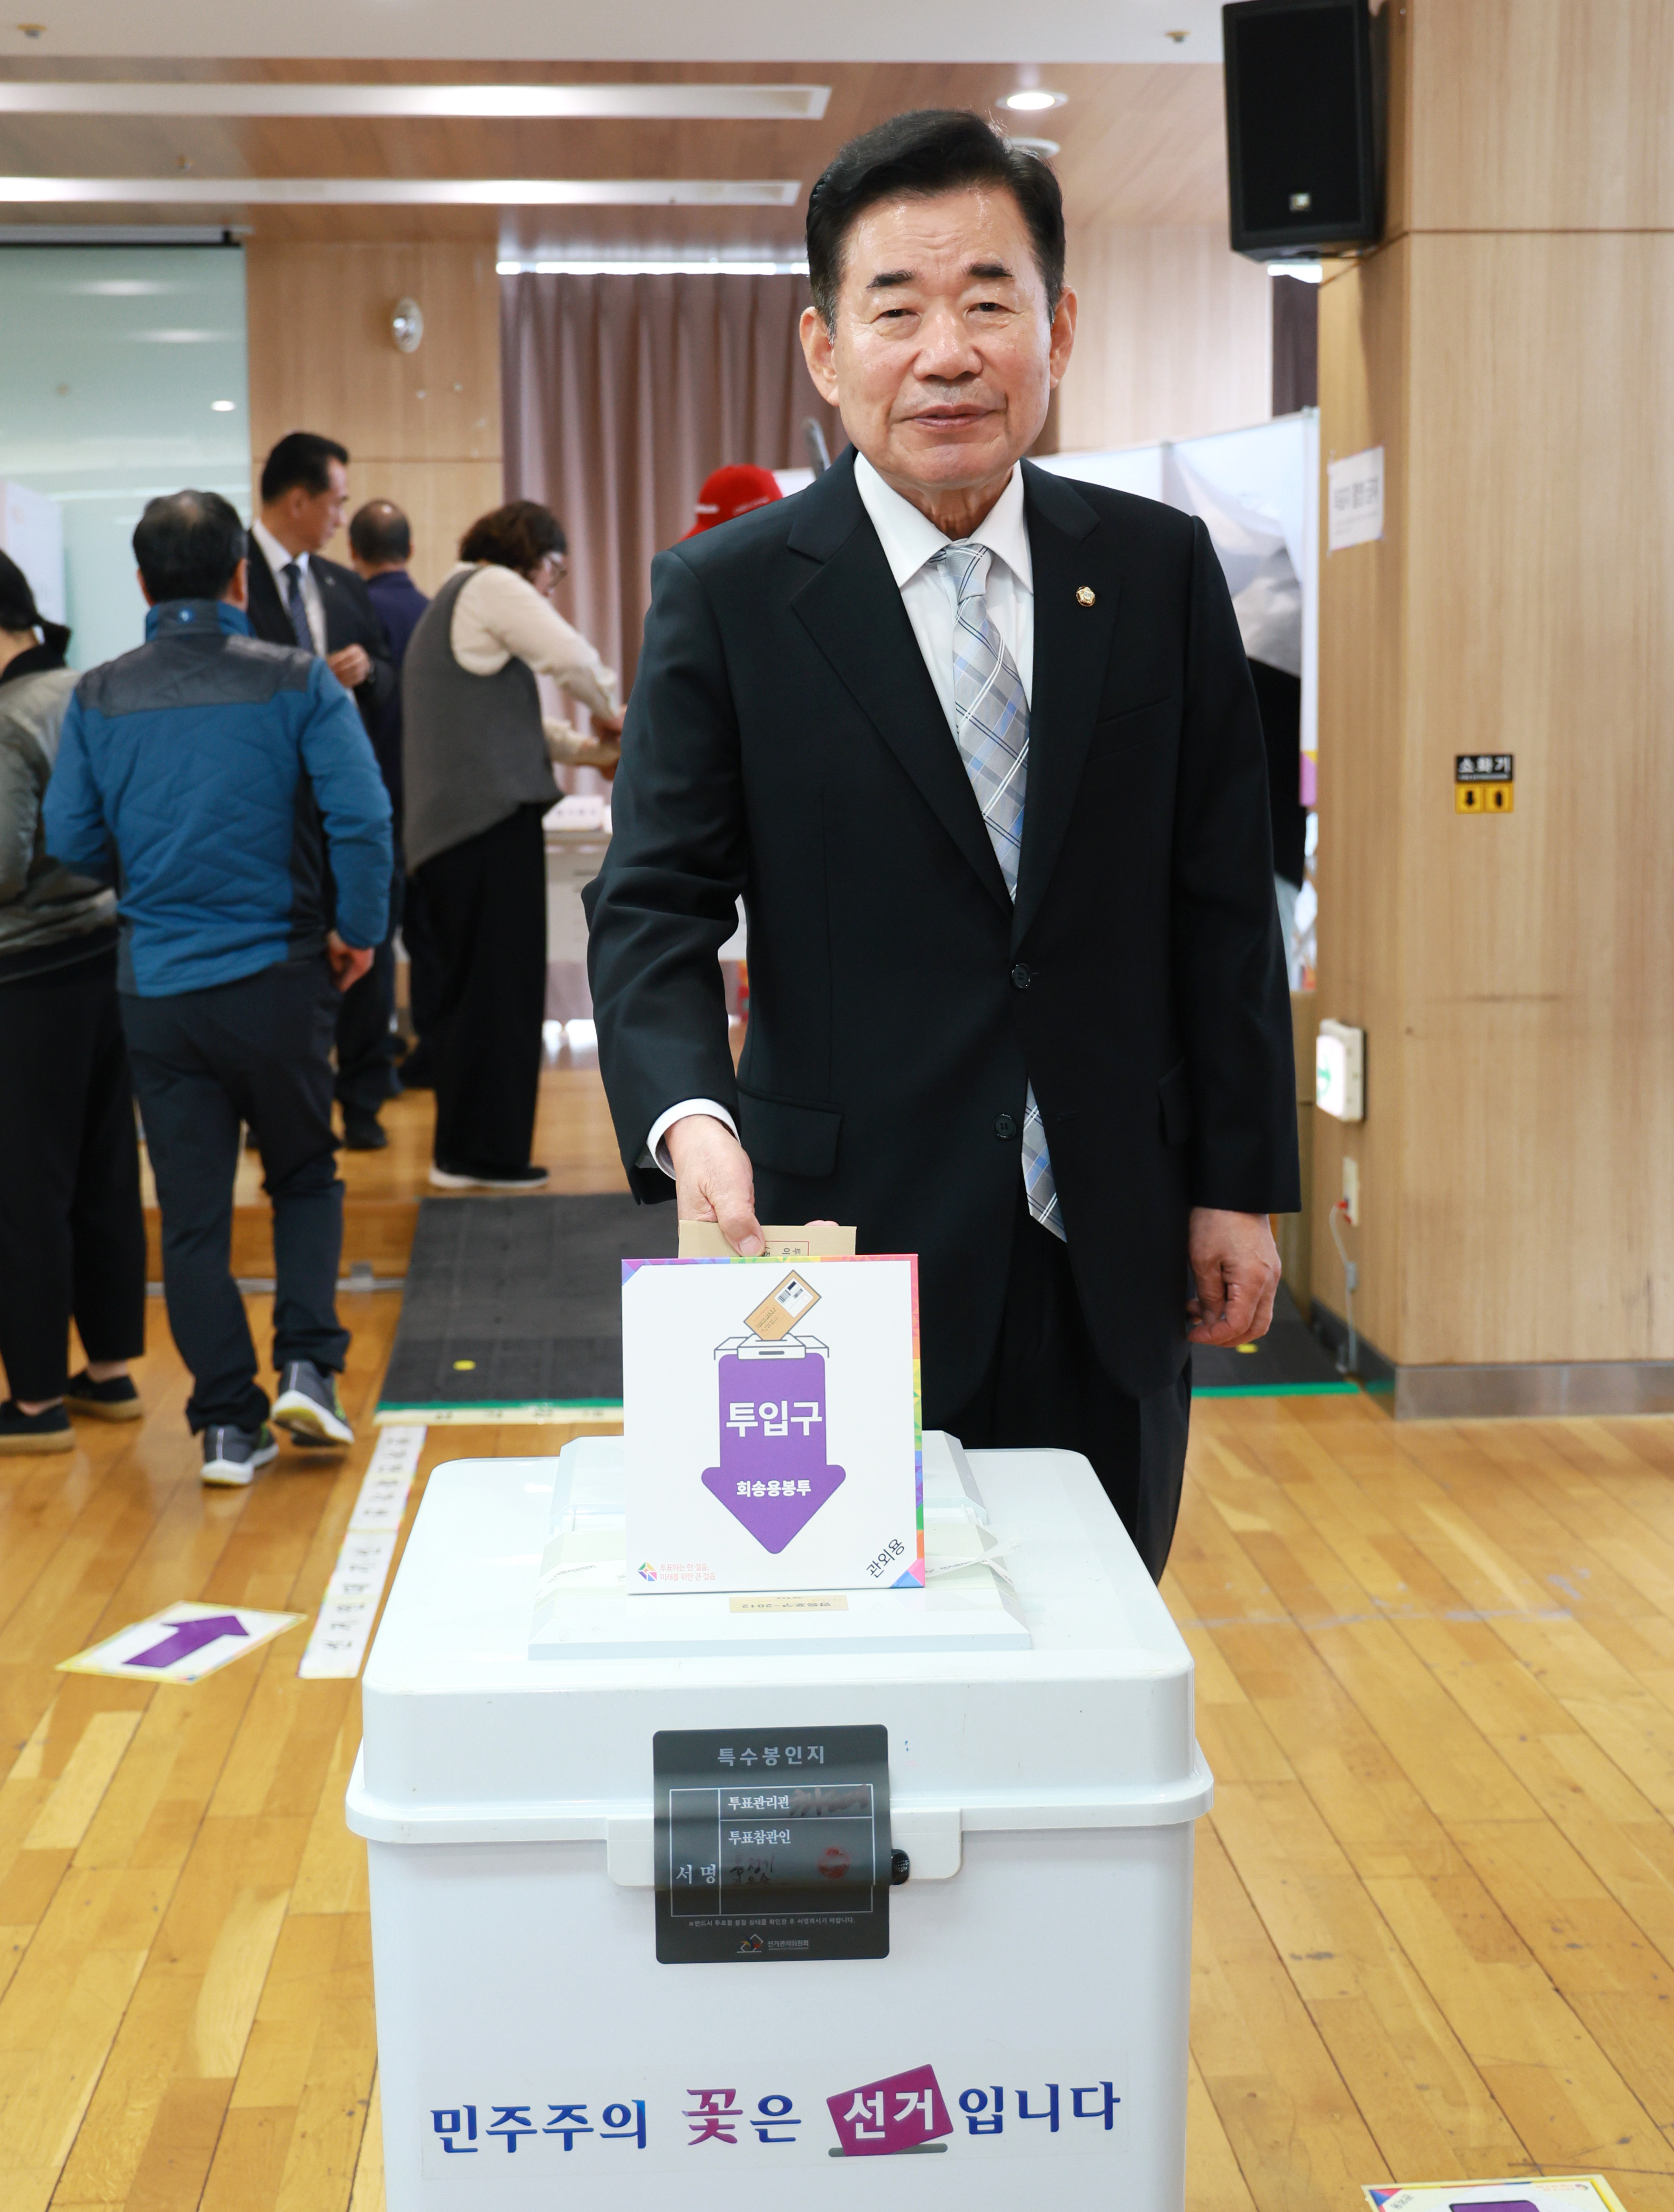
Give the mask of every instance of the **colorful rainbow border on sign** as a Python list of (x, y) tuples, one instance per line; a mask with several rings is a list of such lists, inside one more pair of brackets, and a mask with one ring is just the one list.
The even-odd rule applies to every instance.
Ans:
[[(910, 1269), (911, 1316), (916, 1505), (917, 1557), (891, 1588), (922, 1589), (926, 1583), (922, 1453), (922, 1382), (919, 1295), (916, 1254), (879, 1254), (861, 1255), (809, 1255), (797, 1263), (822, 1267), (869, 1264), (880, 1261), (905, 1261)], [(783, 1268), (785, 1260), (764, 1255), (756, 1258), (722, 1258), (719, 1257), (624, 1259), (621, 1263), (624, 1286), (640, 1267), (719, 1266), (728, 1267), (771, 1266)]]

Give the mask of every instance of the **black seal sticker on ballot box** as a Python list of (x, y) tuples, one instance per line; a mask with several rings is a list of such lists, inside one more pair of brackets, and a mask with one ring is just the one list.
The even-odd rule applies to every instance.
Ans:
[(878, 1725), (737, 1730), (662, 1730), (654, 1734), (656, 1957), (662, 1963), (886, 1958), (891, 1874), (887, 1729)]

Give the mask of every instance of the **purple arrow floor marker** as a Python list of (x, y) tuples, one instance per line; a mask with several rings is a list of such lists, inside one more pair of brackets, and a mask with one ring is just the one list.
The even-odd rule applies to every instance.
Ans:
[(821, 1354), (799, 1355), (782, 1363), (766, 1356), (745, 1359), (727, 1352), (719, 1360), (721, 1466), (703, 1471), (703, 1484), (767, 1551), (776, 1556), (796, 1536), (846, 1479), (843, 1468), (826, 1462), (825, 1436), (825, 1361)]
[(248, 1632), (235, 1614), (229, 1613), (163, 1625), (173, 1632), (157, 1644), (123, 1662), (125, 1666), (164, 1668), (173, 1665), (223, 1637), (247, 1637)]

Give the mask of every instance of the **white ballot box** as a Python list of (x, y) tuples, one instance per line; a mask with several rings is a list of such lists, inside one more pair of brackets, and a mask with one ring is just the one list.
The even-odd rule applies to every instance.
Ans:
[(1183, 2205), (1193, 1825), (1213, 1787), (1194, 1737), (1191, 1657), (1085, 1460), (1053, 1450), (974, 1453), (924, 1437), (927, 1585), (922, 1590), (629, 1595), (623, 1581), (620, 1439), (586, 1439), (553, 1460), (459, 1462), (433, 1473), (364, 1677), (364, 1742), (347, 1798), (350, 1826), (368, 1839), (387, 2201), (391, 2212), (732, 2211), (743, 2202), (989, 2212), (1050, 2203), (1056, 2212), (1176, 2212)]

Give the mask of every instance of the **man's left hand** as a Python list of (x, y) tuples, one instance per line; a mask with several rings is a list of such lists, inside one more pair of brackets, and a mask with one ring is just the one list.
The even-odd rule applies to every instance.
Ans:
[(371, 661), (364, 648), (356, 644), (350, 644), (327, 656), (327, 665), (341, 684), (352, 691), (366, 682), (371, 674)]
[(1186, 1305), (1194, 1324), (1187, 1334), (1190, 1343), (1223, 1346), (1261, 1338), (1270, 1326), (1281, 1268), (1268, 1216), (1199, 1207), (1191, 1211), (1189, 1229), (1189, 1256), (1196, 1292)]

